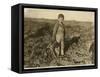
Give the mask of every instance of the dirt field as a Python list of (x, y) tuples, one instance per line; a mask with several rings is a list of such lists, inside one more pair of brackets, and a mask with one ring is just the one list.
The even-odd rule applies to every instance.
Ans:
[(92, 24), (92, 22), (87, 22), (71, 21), (64, 21), (65, 27), (65, 55), (63, 57), (59, 57), (55, 58), (52, 53), (49, 49), (47, 51), (47, 46), (50, 44), (53, 30), (54, 24), (55, 24), (57, 20), (40, 19), (25, 18), (24, 23), (24, 66), (25, 68), (34, 67), (38, 67), (55, 66), (60, 66), (77, 65), (90, 64), (94, 64), (94, 56), (93, 52), (89, 52), (91, 44), (93, 43), (94, 39), (94, 28)]

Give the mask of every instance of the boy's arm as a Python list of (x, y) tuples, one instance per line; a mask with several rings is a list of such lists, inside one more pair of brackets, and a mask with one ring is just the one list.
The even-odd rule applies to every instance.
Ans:
[(56, 37), (56, 35), (58, 28), (58, 24), (56, 23), (54, 27), (53, 32), (52, 41), (55, 41)]

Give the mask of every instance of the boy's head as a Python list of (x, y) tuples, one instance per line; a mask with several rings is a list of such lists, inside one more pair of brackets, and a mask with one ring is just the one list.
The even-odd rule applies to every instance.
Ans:
[(58, 20), (59, 22), (63, 22), (64, 18), (64, 15), (63, 14), (59, 14), (58, 16)]

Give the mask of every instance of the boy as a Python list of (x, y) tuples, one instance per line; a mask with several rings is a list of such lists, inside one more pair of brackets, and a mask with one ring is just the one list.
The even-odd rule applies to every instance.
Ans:
[(53, 43), (56, 42), (56, 46), (54, 50), (55, 50), (57, 56), (63, 56), (64, 54), (64, 40), (65, 34), (65, 30), (63, 22), (64, 20), (64, 15), (63, 14), (59, 14), (58, 16), (58, 20), (54, 27), (53, 32), (52, 41)]

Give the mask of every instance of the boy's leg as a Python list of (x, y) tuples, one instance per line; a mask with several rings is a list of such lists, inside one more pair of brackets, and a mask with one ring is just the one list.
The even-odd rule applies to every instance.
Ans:
[(61, 55), (64, 55), (64, 40), (62, 38), (61, 43)]
[(59, 35), (56, 35), (56, 42), (59, 44), (55, 49), (55, 51), (58, 57), (60, 54), (61, 47), (59, 45), (61, 45), (60, 42), (61, 44), (61, 40)]

